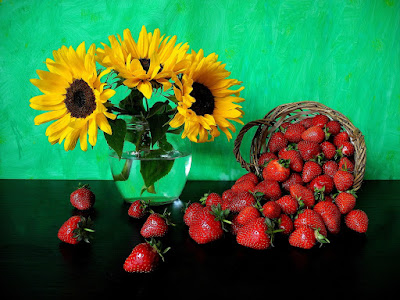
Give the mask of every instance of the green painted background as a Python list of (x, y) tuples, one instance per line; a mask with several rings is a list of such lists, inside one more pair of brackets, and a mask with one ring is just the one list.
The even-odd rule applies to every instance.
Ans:
[[(192, 1), (184, 0), (114, 1), (84, 0), (32, 1), (2, 0), (0, 4), (0, 102), (1, 106), (0, 147), (0, 178), (111, 179), (107, 158), (107, 147), (102, 135), (95, 148), (84, 153), (77, 147), (74, 151), (65, 152), (62, 145), (50, 146), (44, 133), (48, 125), (34, 126), (33, 119), (39, 112), (29, 108), (29, 99), (41, 92), (28, 82), (30, 78), (37, 78), (35, 69), (45, 69), (44, 60), (52, 55), (52, 51), (64, 45), (75, 47), (85, 40), (87, 44), (106, 42), (109, 35), (121, 33), (129, 27), (136, 39), (143, 24), (151, 31), (158, 27), (166, 35), (177, 35), (180, 42), (188, 42), (194, 50), (204, 49), (206, 54), (216, 52), (232, 73), (231, 77), (242, 80), (245, 88), (242, 95), (247, 101), (243, 103), (245, 123), (262, 117), (272, 108), (283, 103), (304, 100), (319, 101), (345, 114), (365, 134), (367, 146), (366, 179), (400, 179), (400, 0), (370, 0), (317, 1), (310, 0), (272, 1)], [(229, 143), (222, 134), (214, 143), (193, 145), (193, 162), (190, 179), (233, 180), (244, 173), (232, 154), (233, 140)], [(248, 149), (244, 143), (243, 152)]]

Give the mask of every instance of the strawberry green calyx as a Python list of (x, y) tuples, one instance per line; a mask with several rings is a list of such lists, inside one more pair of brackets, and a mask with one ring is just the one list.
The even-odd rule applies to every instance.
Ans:
[[(171, 212), (167, 210), (169, 209), (167, 208), (165, 208), (162, 214), (157, 214), (164, 219), (165, 219), (166, 224), (171, 226), (176, 226), (176, 224), (172, 222), (171, 217)], [(151, 214), (155, 214), (155, 212), (151, 209), (149, 209), (149, 213)]]
[(290, 164), (290, 159), (279, 159), (278, 162), (281, 166), (285, 168), (289, 168)]
[(228, 209), (222, 209), (221, 205), (219, 204), (215, 206), (212, 206), (211, 211), (211, 215), (212, 213), (215, 217), (215, 220), (221, 222), (221, 226), (224, 231), (228, 231), (229, 230), (225, 228), (224, 223), (226, 223), (231, 225), (232, 223), (228, 218), (230, 214), (230, 210)]
[(270, 239), (270, 243), (273, 248), (274, 246), (275, 234), (284, 231), (284, 229), (277, 229), (275, 228), (279, 228), (279, 219), (275, 221), (270, 219), (270, 218), (265, 217), (265, 224), (266, 224), (268, 229), (267, 229), (266, 233), (269, 235)]
[(90, 240), (93, 239), (92, 233), (96, 232), (93, 229), (93, 223), (90, 217), (86, 218), (85, 217), (81, 217), (81, 221), (77, 224), (77, 228), (73, 230), (73, 238), (77, 238), (78, 242), (83, 241), (90, 244)]
[(320, 233), (320, 228), (316, 228), (318, 229), (315, 229), (314, 233), (316, 240), (320, 243), (320, 247), (322, 247), (322, 245), (326, 243), (330, 243), (330, 241), (326, 238), (328, 237), (326, 237)]
[(164, 263), (165, 260), (164, 257), (164, 254), (168, 252), (171, 248), (171, 247), (164, 248), (162, 242), (153, 238), (149, 239), (151, 240), (145, 240), (152, 248), (153, 246), (154, 251), (158, 253), (158, 254)]

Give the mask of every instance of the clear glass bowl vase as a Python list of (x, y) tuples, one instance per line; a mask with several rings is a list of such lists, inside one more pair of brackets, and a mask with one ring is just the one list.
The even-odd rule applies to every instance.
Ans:
[(191, 166), (192, 159), (191, 150), (191, 142), (187, 139), (182, 139), (180, 134), (167, 132), (164, 138), (159, 139), (153, 146), (150, 129), (148, 123), (139, 119), (133, 118), (134, 121), (130, 120), (127, 124), (127, 131), (121, 159), (114, 150), (110, 149), (109, 156), (110, 169), (117, 188), (125, 201), (130, 202), (140, 199), (147, 201), (152, 205), (160, 205), (170, 203), (179, 198), (186, 183)]

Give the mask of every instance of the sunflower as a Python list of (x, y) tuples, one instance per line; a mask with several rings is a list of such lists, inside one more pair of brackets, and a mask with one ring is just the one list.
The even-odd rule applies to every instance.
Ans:
[(176, 45), (177, 36), (169, 37), (160, 36), (160, 29), (155, 29), (154, 33), (148, 33), (144, 25), (139, 35), (137, 44), (133, 39), (129, 29), (125, 29), (123, 33), (123, 41), (120, 35), (117, 35), (118, 39), (114, 36), (109, 36), (111, 48), (102, 42), (104, 49), (97, 48), (97, 60), (101, 65), (114, 69), (118, 74), (118, 76), (124, 79), (123, 84), (130, 88), (137, 88), (147, 99), (151, 98), (153, 86), (163, 86), (164, 91), (169, 89), (172, 85), (169, 79), (184, 71), (187, 63), (185, 59), (189, 47), (186, 43), (182, 45), (182, 43)]
[(82, 151), (87, 151), (87, 135), (89, 135), (89, 143), (94, 147), (96, 143), (98, 127), (103, 131), (111, 135), (112, 131), (107, 119), (116, 119), (115, 115), (108, 112), (104, 104), (111, 97), (115, 94), (114, 90), (104, 88), (106, 84), (100, 82), (101, 77), (110, 72), (109, 68), (97, 75), (95, 56), (95, 44), (91, 45), (86, 53), (84, 41), (77, 47), (76, 51), (71, 47), (65, 47), (53, 52), (54, 60), (46, 59), (46, 65), (49, 71), (36, 70), (40, 79), (30, 79), (31, 83), (37, 87), (44, 94), (30, 98), (30, 107), (37, 110), (48, 111), (35, 117), (34, 122), (36, 126), (47, 122), (54, 121), (46, 130), (46, 135), (51, 144), (62, 143), (65, 139), (64, 146), (65, 151), (74, 149), (79, 138)]
[(245, 101), (239, 95), (244, 86), (236, 90), (230, 90), (232, 86), (242, 84), (239, 80), (226, 78), (231, 74), (225, 69), (225, 65), (217, 61), (218, 56), (213, 53), (204, 58), (203, 49), (197, 53), (193, 51), (188, 57), (190, 65), (183, 74), (181, 80), (175, 82), (174, 90), (175, 96), (178, 101), (177, 112), (174, 117), (170, 122), (170, 127), (177, 128), (184, 124), (184, 130), (182, 134), (182, 138), (188, 137), (192, 142), (204, 142), (213, 141), (215, 137), (220, 135), (219, 129), (226, 134), (229, 141), (232, 137), (230, 131), (235, 132), (235, 126), (229, 122), (234, 121), (243, 124), (240, 119), (244, 113), (239, 105), (233, 102), (239, 103)]

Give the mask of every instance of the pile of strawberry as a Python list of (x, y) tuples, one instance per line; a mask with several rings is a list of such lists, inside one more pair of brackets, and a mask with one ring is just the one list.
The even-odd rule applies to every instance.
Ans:
[(238, 244), (255, 249), (265, 249), (270, 247), (276, 234), (282, 234), (288, 237), (289, 245), (309, 249), (318, 243), (328, 243), (328, 234), (339, 234), (343, 218), (347, 227), (360, 233), (366, 233), (368, 226), (368, 217), (364, 211), (356, 209), (356, 195), (353, 189), (354, 177), (354, 146), (338, 121), (331, 120), (325, 115), (320, 114), (292, 123), (286, 122), (270, 136), (267, 152), (261, 154), (258, 161), (262, 177), (250, 172), (239, 178), (231, 187), (220, 195), (214, 192), (206, 195), (203, 201), (190, 204), (185, 211), (184, 220), (189, 227), (189, 236), (199, 244), (207, 243), (221, 238), (225, 230), (235, 235)]

